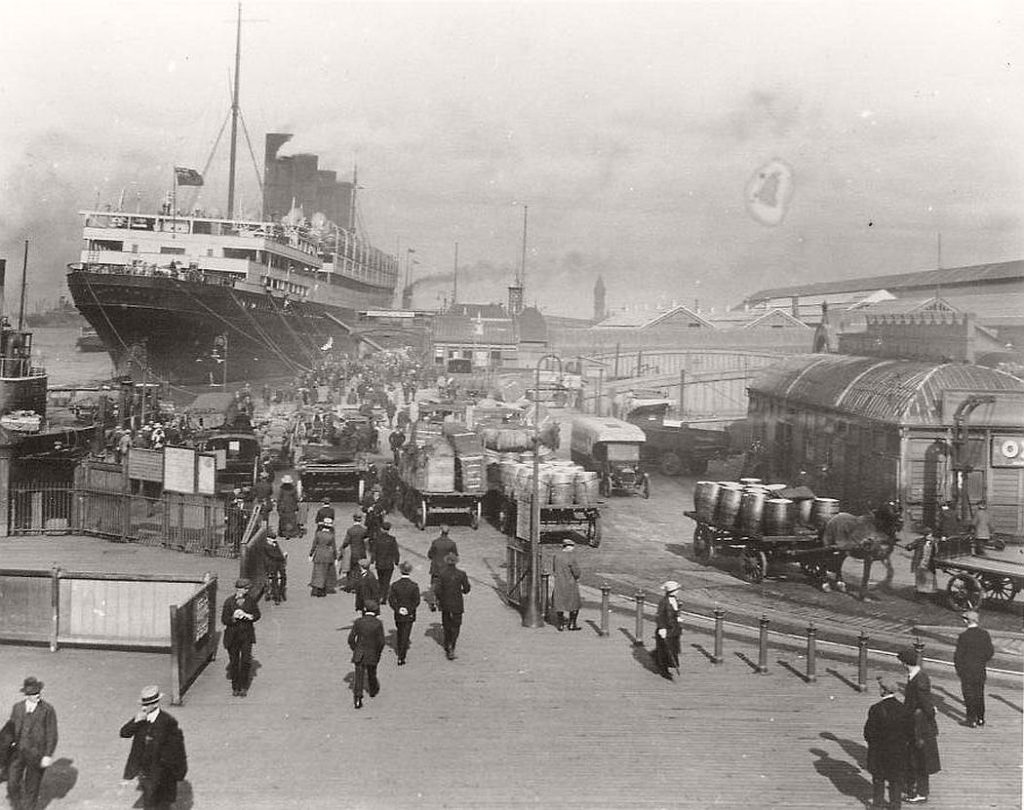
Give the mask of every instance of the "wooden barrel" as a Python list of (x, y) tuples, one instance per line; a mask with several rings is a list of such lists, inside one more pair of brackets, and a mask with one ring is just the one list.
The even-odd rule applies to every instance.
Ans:
[(832, 498), (815, 497), (811, 507), (810, 520), (811, 525), (817, 528), (822, 528), (840, 511), (839, 506), (839, 500)]
[(793, 501), (789, 499), (769, 498), (764, 505), (763, 532), (764, 536), (776, 536), (791, 535), (793, 531)]
[(572, 505), (574, 497), (575, 483), (574, 485), (575, 475), (571, 470), (565, 470), (565, 468), (552, 472), (550, 480), (550, 504), (558, 506)]
[(739, 525), (741, 533), (748, 535), (761, 535), (762, 517), (767, 493), (756, 488), (748, 488), (743, 491), (741, 498)]
[(713, 481), (700, 481), (695, 484), (694, 495), (694, 507), (698, 519), (706, 523), (712, 523), (714, 519), (715, 508), (717, 501), (718, 492), (720, 488), (718, 483)]
[(741, 505), (742, 491), (738, 486), (732, 487), (721, 486), (719, 490), (716, 504), (714, 524), (722, 528), (732, 530), (736, 528)]
[(797, 502), (797, 519), (800, 524), (804, 526), (811, 526), (811, 512), (813, 503), (813, 499), (809, 498), (805, 498)]
[(588, 471), (582, 471), (576, 474), (574, 492), (574, 500), (577, 505), (588, 506), (596, 504), (599, 496), (599, 480), (596, 472)]
[(740, 478), (739, 482), (742, 486), (747, 487), (754, 485), (758, 485), (762, 483), (762, 479), (758, 478)]

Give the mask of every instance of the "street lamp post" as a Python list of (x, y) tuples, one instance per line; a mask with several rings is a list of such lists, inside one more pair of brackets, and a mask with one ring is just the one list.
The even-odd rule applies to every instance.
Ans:
[(550, 360), (557, 361), (560, 378), (562, 374), (562, 362), (560, 356), (549, 354), (539, 359), (536, 366), (534, 405), (534, 435), (533, 480), (531, 504), (530, 545), (531, 560), (529, 582), (529, 595), (522, 621), (524, 627), (539, 628), (544, 626), (544, 620), (541, 597), (541, 576), (540, 525), (541, 509), (539, 493), (539, 449), (540, 445), (539, 432), (540, 377), (541, 365)]

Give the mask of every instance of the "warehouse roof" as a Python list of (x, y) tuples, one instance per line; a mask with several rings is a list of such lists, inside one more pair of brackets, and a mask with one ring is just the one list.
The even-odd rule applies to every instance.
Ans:
[(950, 285), (958, 286), (993, 281), (1024, 280), (1024, 260), (1004, 262), (894, 274), (854, 278), (767, 289), (756, 292), (745, 299), (747, 303), (752, 305), (777, 298), (826, 295), (867, 290), (881, 290), (898, 291), (904, 289), (931, 287), (941, 289)]
[(996, 370), (975, 365), (949, 363), (941, 364), (830, 354), (794, 355), (762, 370), (750, 387), (750, 391), (787, 400), (794, 404), (842, 412), (874, 420), (904, 424), (942, 424), (942, 395), (946, 391), (1024, 392), (1024, 380)]

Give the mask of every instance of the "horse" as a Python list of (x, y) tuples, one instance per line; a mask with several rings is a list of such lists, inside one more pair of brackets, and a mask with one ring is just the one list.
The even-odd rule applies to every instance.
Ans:
[[(863, 516), (840, 512), (825, 524), (821, 532), (821, 544), (823, 548), (833, 550), (825, 566), (835, 581), (837, 590), (845, 593), (846, 587), (842, 575), (842, 566), (847, 557), (863, 560), (863, 570), (858, 597), (863, 601), (872, 601), (867, 592), (872, 565), (876, 561), (883, 562), (887, 570), (884, 582), (887, 586), (893, 581), (894, 571), (890, 558), (897, 541), (896, 535), (902, 527), (902, 521), (893, 503), (889, 502)], [(830, 590), (828, 579), (822, 585), (822, 590)]]

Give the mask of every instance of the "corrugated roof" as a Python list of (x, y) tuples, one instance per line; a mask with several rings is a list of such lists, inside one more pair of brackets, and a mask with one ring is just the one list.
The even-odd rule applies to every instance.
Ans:
[(941, 288), (948, 285), (959, 285), (998, 280), (1024, 280), (1024, 260), (1013, 261), (867, 277), (863, 277), (833, 281), (766, 289), (750, 295), (745, 300), (750, 304), (782, 297), (820, 295), (882, 289), (893, 290), (925, 286)]
[(968, 364), (937, 364), (843, 355), (817, 354), (792, 356), (761, 371), (750, 386), (750, 390), (809, 407), (841, 411), (860, 417), (887, 422), (918, 425), (941, 424), (941, 405), (943, 392), (953, 390), (1024, 392), (1024, 381), (994, 369)]
[(1024, 323), (1024, 286), (1019, 293), (989, 293), (973, 295), (958, 295), (950, 293), (942, 293), (938, 296), (932, 295), (901, 298), (863, 305), (843, 315), (844, 320), (857, 313), (872, 314), (903, 314), (931, 308), (938, 302), (939, 307), (976, 315), (979, 322), (986, 324), (999, 324)]
[(626, 311), (614, 313), (604, 320), (594, 325), (595, 329), (608, 328), (647, 328), (678, 313), (684, 313), (689, 317), (706, 327), (714, 328), (712, 323), (704, 316), (683, 305), (677, 305), (668, 309), (652, 311), (648, 310)]

